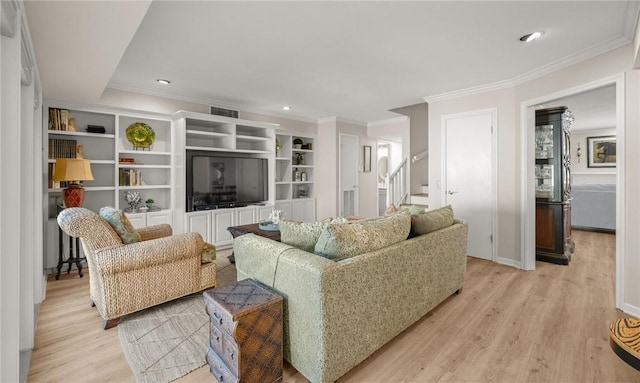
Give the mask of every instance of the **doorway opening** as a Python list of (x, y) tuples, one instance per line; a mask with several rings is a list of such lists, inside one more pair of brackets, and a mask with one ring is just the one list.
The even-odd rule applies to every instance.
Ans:
[[(621, 74), (527, 101), (521, 104), (521, 119), (522, 133), (521, 137), (522, 189), (521, 244), (522, 250), (521, 267), (526, 270), (535, 270), (535, 182), (534, 178), (535, 150), (534, 142), (535, 120), (535, 110), (541, 106), (558, 105), (580, 96), (584, 96), (590, 92), (606, 92), (609, 87), (613, 87), (612, 91), (615, 95), (615, 129), (616, 139), (618, 143), (616, 155), (617, 159), (615, 176), (615, 212), (616, 248), (616, 306), (620, 307), (623, 291), (623, 276), (621, 269), (625, 255), (624, 242), (625, 229), (624, 225), (625, 195), (624, 191), (625, 167), (624, 155), (625, 121), (624, 74)], [(581, 142), (581, 150), (580, 161), (588, 161), (585, 145)], [(571, 152), (572, 160), (577, 160), (577, 146), (572, 143)], [(580, 116), (576, 116), (575, 125)], [(605, 175), (599, 173), (598, 178)], [(587, 174), (586, 177), (596, 176)]]

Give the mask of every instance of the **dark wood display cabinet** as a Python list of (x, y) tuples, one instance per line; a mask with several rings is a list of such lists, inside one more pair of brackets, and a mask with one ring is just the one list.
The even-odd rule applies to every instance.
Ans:
[(566, 106), (537, 110), (535, 124), (535, 166), (536, 188), (536, 260), (567, 265), (570, 261), (575, 245), (571, 237), (571, 199), (570, 126), (574, 119), (572, 114)]

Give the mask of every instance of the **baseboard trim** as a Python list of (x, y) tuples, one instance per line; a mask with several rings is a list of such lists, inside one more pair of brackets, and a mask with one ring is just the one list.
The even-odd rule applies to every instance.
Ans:
[(520, 269), (522, 269), (521, 264), (521, 262), (516, 260), (499, 257), (497, 257), (495, 261), (500, 264), (501, 264), (514, 267)]
[(633, 316), (637, 318), (640, 318), (640, 307), (635, 306), (627, 303), (624, 303), (620, 309), (624, 312)]
[(600, 228), (593, 227), (577, 226), (573, 226), (572, 224), (571, 228), (572, 230), (589, 231), (594, 232), (598, 232), (612, 234), (616, 234), (616, 230), (614, 229)]

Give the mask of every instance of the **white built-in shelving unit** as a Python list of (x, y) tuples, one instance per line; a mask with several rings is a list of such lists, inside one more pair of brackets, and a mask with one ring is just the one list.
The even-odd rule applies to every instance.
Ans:
[[(286, 131), (278, 131), (276, 137), (281, 146), (276, 158), (276, 207), (284, 212), (284, 217), (298, 221), (314, 221), (316, 215), (315, 210), (315, 161), (314, 154), (316, 149), (314, 137), (287, 133)], [(295, 177), (297, 171), (299, 176)]]
[[(205, 240), (221, 248), (232, 245), (232, 238), (227, 227), (255, 223), (266, 220), (274, 208), (275, 196), (275, 133), (276, 125), (227, 117), (181, 111), (173, 115), (176, 140), (174, 142), (175, 183), (180, 186), (179, 192), (175, 194), (174, 203), (176, 210), (176, 229), (182, 227), (185, 232), (199, 232)], [(187, 181), (186, 169), (187, 151), (201, 151), (214, 153), (235, 154), (246, 157), (262, 158), (268, 160), (269, 186), (269, 198), (255, 205), (231, 208), (188, 212), (185, 186)]]
[[(82, 182), (85, 189), (85, 200), (83, 207), (98, 212), (101, 207), (110, 206), (125, 210), (128, 206), (125, 196), (126, 191), (139, 191), (143, 202), (151, 197), (159, 211), (141, 212), (133, 212), (126, 214), (135, 227), (141, 227), (164, 223), (173, 225), (173, 196), (174, 188), (172, 182), (172, 139), (173, 134), (171, 116), (142, 112), (117, 110), (51, 101), (46, 101), (43, 110), (43, 122), (44, 136), (46, 140), (73, 140), (82, 147), (83, 157), (91, 161), (91, 168), (94, 180)], [(62, 203), (61, 188), (54, 188), (45, 182), (45, 198), (49, 221), (47, 225), (45, 268), (51, 268), (57, 264), (58, 250), (57, 244), (58, 230), (55, 220), (58, 210), (57, 205)], [(134, 150), (133, 146), (126, 138), (126, 127), (135, 122), (144, 122), (154, 130), (155, 139), (149, 150)], [(76, 120), (77, 131), (49, 129), (49, 108), (65, 110)], [(133, 169), (140, 173), (140, 184), (135, 186), (121, 186), (120, 173), (122, 169)], [(45, 163), (43, 168), (50, 179), (55, 159), (50, 145), (46, 145)], [(87, 131), (88, 125), (103, 126), (106, 133), (93, 133)], [(134, 163), (121, 163), (120, 158), (132, 158)]]

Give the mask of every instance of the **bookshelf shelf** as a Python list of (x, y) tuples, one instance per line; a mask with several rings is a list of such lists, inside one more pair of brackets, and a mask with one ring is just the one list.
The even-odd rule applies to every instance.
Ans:
[[(171, 150), (172, 140), (171, 119), (169, 115), (102, 108), (45, 101), (43, 112), (43, 128), (49, 143), (45, 164), (50, 176), (57, 158), (76, 158), (80, 149), (84, 158), (90, 160), (94, 179), (84, 183), (85, 191), (90, 192), (85, 199), (84, 207), (97, 212), (102, 206), (113, 206), (119, 209), (123, 209), (128, 206), (125, 196), (126, 191), (132, 190), (139, 191), (142, 201), (152, 197), (156, 205), (168, 212), (173, 209), (171, 178), (173, 169)], [(134, 150), (133, 146), (126, 138), (126, 130), (131, 124), (142, 122), (151, 126), (155, 134), (155, 139), (149, 151)], [(134, 169), (137, 173), (136, 182), (146, 184), (138, 186), (120, 186), (120, 172), (125, 169)], [(48, 208), (50, 212), (55, 212), (55, 202), (60, 196), (61, 189), (52, 187), (50, 182), (46, 186), (45, 193), (50, 193)], [(130, 158), (133, 163), (121, 163), (120, 158)], [(165, 223), (173, 224), (172, 219)], [(88, 132), (89, 126), (94, 131)]]

